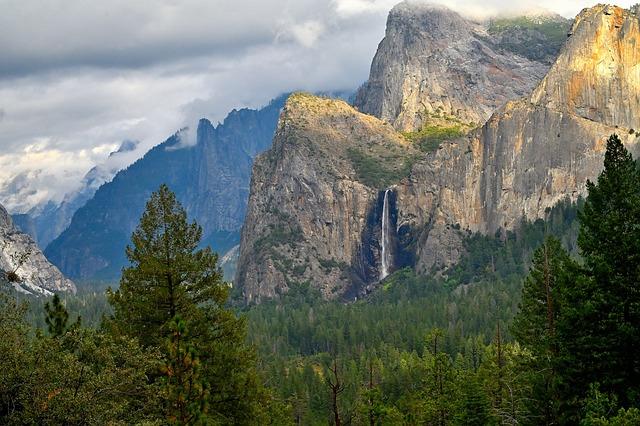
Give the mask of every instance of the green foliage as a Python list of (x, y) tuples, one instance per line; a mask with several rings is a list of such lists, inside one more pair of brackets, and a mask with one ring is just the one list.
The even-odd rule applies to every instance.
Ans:
[(535, 253), (532, 267), (524, 283), (521, 303), (512, 327), (515, 338), (533, 353), (533, 357), (523, 360), (523, 370), (527, 375), (528, 383), (531, 388), (531, 393), (526, 405), (530, 413), (535, 413), (543, 424), (553, 424), (557, 422), (561, 411), (559, 394), (560, 356), (561, 341), (556, 329), (558, 321), (562, 319), (564, 301), (562, 292), (571, 278), (571, 274), (577, 267), (557, 239), (549, 237)]
[(408, 176), (416, 159), (412, 157), (397, 160), (402, 167), (392, 167), (388, 164), (386, 164), (379, 159), (369, 155), (359, 149), (349, 148), (347, 154), (356, 172), (359, 181), (372, 188), (385, 188), (399, 181)]
[[(108, 302), (106, 294), (104, 290), (98, 290), (96, 284), (92, 283), (87, 285), (78, 285), (78, 290), (76, 294), (68, 293), (63, 293), (57, 294), (61, 302), (67, 311), (74, 313), (81, 321), (82, 327), (99, 328), (104, 315), (111, 315), (112, 309)], [(28, 308), (25, 314), (25, 318), (26, 322), (35, 328), (47, 329), (46, 318), (43, 314), (47, 303), (51, 304), (54, 298), (39, 297), (35, 297), (14, 292), (13, 296), (16, 300), (27, 303)]]
[(435, 152), (443, 141), (455, 139), (464, 135), (465, 133), (460, 125), (455, 125), (448, 127), (444, 126), (426, 125), (416, 132), (404, 132), (403, 136), (409, 140), (417, 144), (420, 149), (424, 152)]
[(464, 240), (466, 254), (461, 259), (458, 264), (452, 267), (447, 273), (451, 285), (455, 286), (461, 283), (501, 280), (519, 282), (526, 273), (535, 249), (544, 243), (545, 237), (549, 235), (556, 236), (571, 254), (577, 254), (577, 243), (578, 225), (576, 220), (578, 212), (585, 200), (579, 199), (577, 203), (572, 203), (569, 199), (565, 199), (547, 211), (545, 220), (539, 219), (533, 222), (522, 220), (517, 228), (512, 231), (500, 232), (494, 236), (488, 236), (480, 234), (473, 234)]
[(534, 30), (545, 35), (550, 42), (561, 43), (565, 41), (567, 36), (568, 23), (564, 21), (559, 21), (551, 19), (543, 19), (525, 16), (511, 18), (500, 18), (491, 21), (488, 31), (491, 34), (496, 34), (512, 28), (516, 28)]
[[(578, 243), (584, 263), (580, 265), (570, 259), (557, 240), (547, 240), (534, 257), (534, 264), (524, 286), (521, 309), (514, 323), (514, 335), (533, 355), (522, 367), (532, 395), (528, 409), (548, 424), (556, 422), (574, 424), (582, 419), (584, 424), (597, 424), (612, 416), (619, 407), (626, 408), (638, 403), (640, 395), (640, 365), (635, 353), (640, 344), (640, 299), (636, 286), (640, 279), (640, 170), (617, 136), (613, 135), (608, 140), (603, 171), (596, 184), (587, 182), (588, 196), (579, 215), (580, 226)], [(585, 418), (582, 408), (585, 399), (588, 414)]]
[(591, 383), (599, 382), (605, 393), (616, 395), (624, 408), (640, 399), (640, 360), (635, 356), (636, 348), (640, 347), (640, 294), (637, 289), (640, 278), (640, 174), (638, 167), (617, 136), (613, 135), (608, 139), (603, 170), (596, 183), (587, 182), (588, 196), (584, 208), (579, 215), (580, 231), (578, 242), (584, 262), (583, 271), (577, 271), (566, 289), (566, 319), (559, 327), (565, 348), (563, 373), (567, 388), (566, 393), (581, 398), (585, 396)]
[(286, 224), (270, 225), (267, 234), (257, 239), (254, 243), (254, 250), (260, 253), (266, 250), (275, 248), (284, 245), (294, 246), (303, 240), (303, 233), (299, 226), (293, 228)]
[(0, 424), (136, 424), (153, 418), (153, 407), (157, 406), (156, 390), (147, 381), (146, 372), (153, 370), (157, 364), (158, 358), (156, 352), (142, 350), (133, 339), (117, 337), (95, 330), (74, 329), (55, 338), (32, 332), (24, 318), (27, 306), (17, 304), (12, 297), (2, 294), (0, 300), (0, 354), (4, 366), (0, 370)]
[(207, 384), (203, 382), (200, 376), (200, 362), (195, 348), (188, 338), (187, 324), (177, 315), (171, 322), (169, 326), (171, 334), (167, 343), (167, 353), (166, 360), (161, 368), (163, 375), (162, 385), (163, 395), (167, 405), (167, 418), (170, 423), (182, 425), (204, 423), (206, 419), (208, 393)]
[[(60, 298), (56, 293), (52, 299), (51, 306), (48, 301), (44, 306), (45, 314), (45, 322), (48, 328), (49, 334), (53, 337), (60, 337), (68, 331), (67, 323), (68, 324), (69, 315)], [(70, 327), (75, 328), (79, 328), (81, 323), (81, 317), (78, 316), (75, 323)]]
[(483, 426), (489, 424), (491, 419), (490, 408), (490, 404), (478, 378), (472, 377), (464, 382), (460, 389), (461, 395), (460, 405), (455, 417), (455, 424), (474, 426)]
[[(225, 307), (229, 286), (223, 281), (221, 272), (217, 265), (217, 255), (211, 252), (210, 248), (198, 249), (202, 231), (196, 223), (188, 224), (186, 213), (167, 186), (163, 185), (151, 197), (138, 227), (132, 235), (132, 246), (127, 247), (127, 255), (132, 265), (123, 271), (119, 290), (109, 292), (109, 298), (114, 307), (114, 314), (106, 323), (113, 333), (138, 339), (144, 347), (160, 348), (168, 370), (187, 360), (189, 354), (198, 354), (198, 371), (193, 370), (196, 365), (182, 366), (182, 375), (197, 375), (202, 382), (203, 390), (192, 395), (196, 401), (178, 402), (185, 383), (167, 381), (167, 397), (170, 402), (165, 409), (165, 416), (171, 420), (187, 414), (193, 415), (196, 407), (208, 407), (208, 416), (213, 419), (225, 419), (241, 425), (261, 415), (260, 406), (263, 396), (255, 371), (253, 353), (244, 343), (244, 322)], [(190, 330), (188, 339), (184, 331), (187, 326)]]

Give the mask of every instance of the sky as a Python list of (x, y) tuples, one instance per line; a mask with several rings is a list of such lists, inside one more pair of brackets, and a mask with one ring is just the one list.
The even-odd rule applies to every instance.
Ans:
[[(376, 47), (384, 35), (386, 14), (399, 0), (112, 0), (103, 2), (84, 0), (0, 0), (0, 195), (0, 202), (12, 212), (22, 212), (49, 200), (60, 202), (66, 193), (77, 190), (85, 173), (96, 164), (101, 164), (125, 140), (139, 140), (138, 150), (119, 156), (122, 168), (181, 128), (195, 126), (203, 116), (216, 124), (233, 108), (260, 107), (279, 94), (293, 90), (331, 91), (355, 89), (366, 80)], [(534, 1), (504, 0), (435, 0), (467, 16), (479, 17), (544, 8), (570, 17), (597, 2), (549, 0)], [(627, 0), (617, 4), (627, 7), (635, 1)]]

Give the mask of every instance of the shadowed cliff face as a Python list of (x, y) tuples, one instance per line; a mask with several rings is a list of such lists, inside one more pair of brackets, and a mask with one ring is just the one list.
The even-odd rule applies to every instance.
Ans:
[[(355, 104), (361, 111), (378, 117), (393, 124), (398, 130), (407, 131), (416, 130), (427, 124), (441, 124), (445, 121), (455, 121), (462, 125), (472, 128), (486, 121), (494, 110), (508, 101), (527, 95), (543, 77), (549, 65), (549, 54), (528, 54), (528, 44), (533, 48), (543, 40), (556, 52), (560, 42), (555, 39), (547, 39), (533, 20), (523, 21), (531, 25), (526, 28), (510, 22), (490, 26), (471, 22), (452, 11), (441, 6), (402, 2), (389, 13), (385, 38), (381, 42), (372, 64), (369, 81), (358, 92)], [(569, 24), (562, 17), (545, 17), (544, 26), (554, 25), (561, 29)]]
[[(586, 192), (586, 179), (595, 179), (600, 172), (607, 138), (617, 132), (635, 156), (640, 153), (637, 133), (630, 126), (639, 126), (637, 53), (627, 51), (637, 38), (638, 16), (618, 8), (599, 6), (584, 11), (577, 19), (569, 39), (549, 73), (529, 96), (510, 102), (498, 109), (482, 127), (467, 137), (444, 143), (434, 152), (423, 154), (382, 121), (356, 112), (343, 103), (299, 95), (290, 101), (281, 117), (273, 148), (259, 158), (254, 167), (247, 219), (243, 229), (237, 282), (243, 289), (247, 301), (253, 303), (280, 295), (294, 285), (307, 282), (319, 289), (326, 298), (342, 297), (349, 299), (367, 292), (377, 284), (380, 272), (381, 198), (386, 188), (392, 187), (391, 218), (393, 233), (393, 268), (411, 264), (421, 273), (430, 273), (457, 262), (462, 252), (464, 236), (470, 231), (492, 234), (501, 229), (512, 229), (522, 218), (535, 219), (545, 216), (545, 211), (567, 197), (575, 200)], [(611, 98), (611, 94), (626, 93), (627, 102)], [(608, 64), (606, 75), (598, 71), (598, 64)], [(386, 180), (383, 171), (396, 170)], [(410, 173), (402, 169), (404, 164), (411, 165)]]
[(0, 283), (5, 281), (5, 272), (16, 272), (20, 282), (13, 284), (17, 291), (51, 295), (51, 291), (76, 292), (76, 288), (74, 283), (63, 276), (58, 269), (47, 260), (31, 237), (17, 230), (12, 221), (10, 216), (2, 206), (0, 206), (0, 275)]

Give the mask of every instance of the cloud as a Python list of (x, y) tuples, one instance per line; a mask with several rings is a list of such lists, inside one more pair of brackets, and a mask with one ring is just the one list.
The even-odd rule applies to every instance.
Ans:
[(292, 36), (298, 43), (304, 47), (309, 48), (313, 47), (325, 30), (324, 24), (315, 20), (311, 20), (299, 24), (293, 25), (290, 30)]
[[(204, 116), (216, 124), (233, 108), (262, 106), (281, 93), (296, 90), (315, 91), (353, 89), (366, 80), (376, 47), (384, 35), (386, 15), (396, 0), (130, 0), (88, 3), (84, 0), (52, 0), (45, 2), (1, 0), (2, 12), (0, 16), (0, 176), (0, 201), (14, 211), (24, 210), (37, 203), (62, 200), (67, 192), (75, 190), (89, 169), (106, 161), (110, 152), (127, 139), (140, 141), (136, 150), (111, 160), (113, 167), (124, 167), (184, 126), (193, 129), (184, 133), (186, 144), (193, 143), (197, 121)], [(546, 6), (567, 16), (590, 4), (575, 0), (562, 1), (513, 2), (504, 0), (436, 0), (464, 13), (505, 12), (516, 7)]]
[(346, 18), (365, 14), (387, 12), (399, 1), (393, 0), (333, 0), (332, 3), (334, 5), (336, 13), (340, 16)]

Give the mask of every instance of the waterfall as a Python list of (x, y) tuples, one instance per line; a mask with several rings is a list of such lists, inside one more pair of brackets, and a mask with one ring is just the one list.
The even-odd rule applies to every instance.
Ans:
[(384, 195), (381, 232), (381, 265), (380, 278), (381, 280), (388, 276), (391, 265), (390, 239), (389, 230), (390, 220), (389, 197), (390, 189), (386, 189)]

